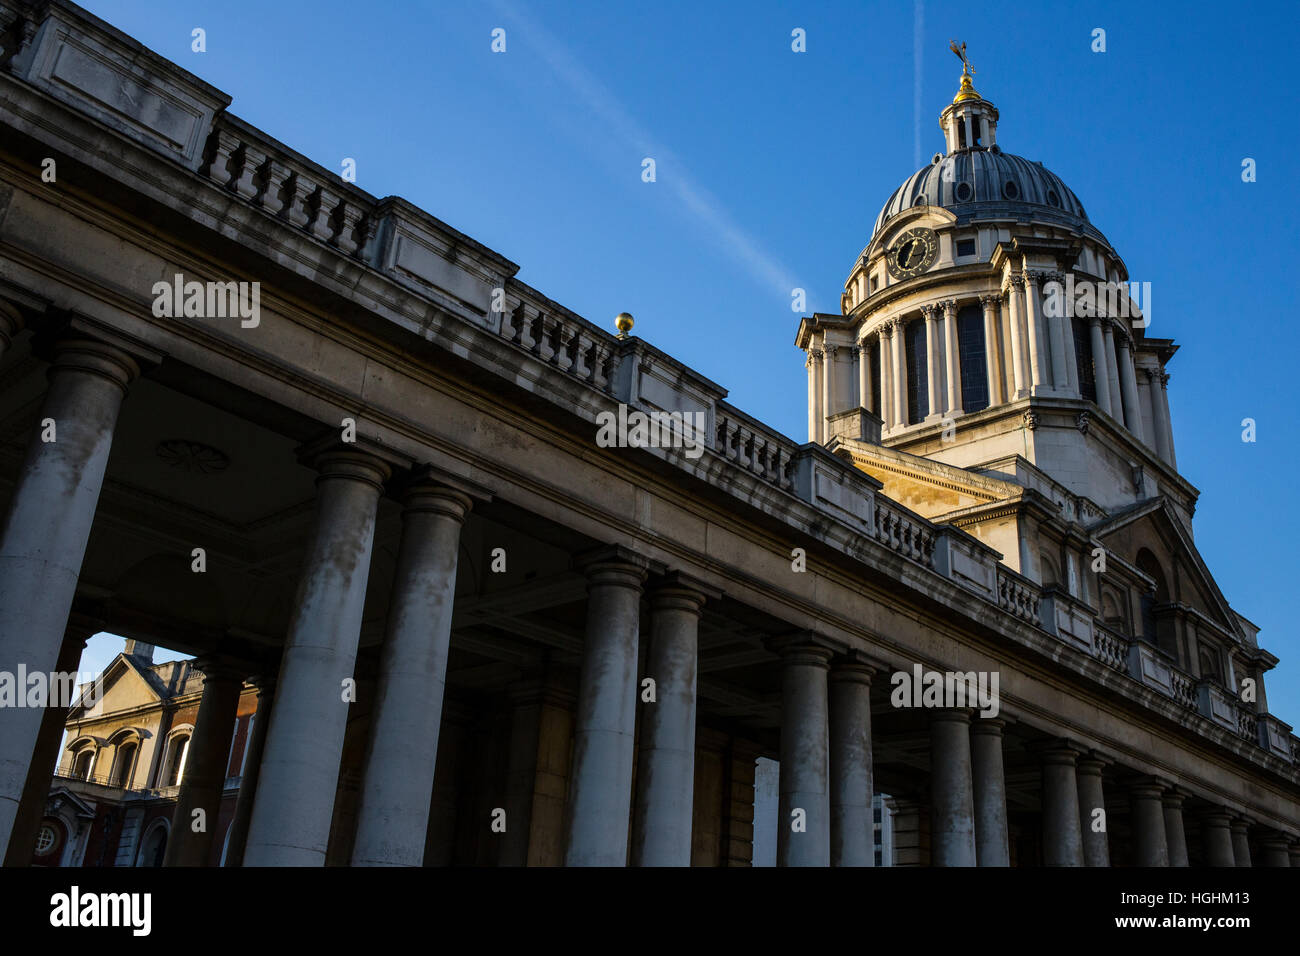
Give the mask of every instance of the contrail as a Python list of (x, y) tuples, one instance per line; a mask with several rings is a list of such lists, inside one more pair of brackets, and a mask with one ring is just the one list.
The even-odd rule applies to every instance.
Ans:
[(922, 138), (921, 125), (922, 100), (923, 48), (924, 16), (924, 0), (915, 0), (914, 11), (914, 168), (919, 168), (922, 162), (921, 143)]
[(553, 35), (507, 0), (492, 0), (499, 12), (517, 22), (529, 45), (535, 48), (555, 73), (602, 123), (634, 153), (635, 162), (629, 162), (629, 170), (637, 170), (643, 156), (655, 159), (657, 172), (667, 171), (668, 175), (658, 179), (656, 185), (669, 188), (677, 197), (686, 211), (718, 238), (725, 252), (760, 282), (788, 301), (796, 285), (789, 271), (761, 246), (759, 242), (737, 223), (711, 193), (692, 179), (681, 162), (649, 133), (599, 80), (576, 61)]

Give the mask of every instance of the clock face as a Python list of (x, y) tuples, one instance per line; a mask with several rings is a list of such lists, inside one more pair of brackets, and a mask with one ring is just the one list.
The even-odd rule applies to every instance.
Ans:
[(917, 227), (902, 234), (887, 254), (887, 266), (891, 275), (897, 279), (906, 279), (922, 274), (933, 264), (937, 251), (937, 237), (933, 231), (924, 227)]

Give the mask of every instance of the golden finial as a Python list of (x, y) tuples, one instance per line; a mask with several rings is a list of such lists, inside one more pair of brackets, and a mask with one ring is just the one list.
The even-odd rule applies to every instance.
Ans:
[(967, 100), (982, 99), (974, 88), (971, 81), (971, 75), (976, 72), (966, 54), (966, 42), (959, 43), (953, 39), (950, 43), (950, 50), (963, 62), (963, 70), (960, 88), (953, 101), (954, 104)]
[(630, 313), (622, 312), (615, 317), (615, 325), (618, 330), (618, 338), (624, 339), (633, 327), (634, 323), (633, 317)]

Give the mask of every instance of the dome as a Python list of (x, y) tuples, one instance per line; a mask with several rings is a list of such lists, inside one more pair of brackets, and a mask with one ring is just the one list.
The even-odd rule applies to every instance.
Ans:
[[(942, 206), (962, 220), (997, 217), (1022, 218), (1028, 215), (1038, 221), (1057, 222), (1077, 228), (1089, 224), (1081, 202), (1061, 179), (1039, 163), (994, 148), (961, 150), (940, 158), (912, 175), (897, 188), (884, 205), (872, 229), (873, 239), (888, 219), (913, 206), (923, 204)], [(1089, 226), (1086, 231), (1097, 232)]]

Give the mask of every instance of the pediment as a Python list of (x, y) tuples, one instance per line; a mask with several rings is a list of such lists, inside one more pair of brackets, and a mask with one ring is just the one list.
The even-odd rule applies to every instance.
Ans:
[(1246, 633), (1240, 618), (1231, 608), (1185, 527), (1166, 498), (1162, 496), (1141, 502), (1125, 511), (1112, 515), (1088, 528), (1107, 548), (1129, 563), (1136, 564), (1139, 552), (1144, 548), (1152, 552), (1165, 574), (1170, 600), (1193, 607), (1247, 645), (1254, 646), (1253, 634)]
[(853, 439), (843, 439), (831, 444), (831, 449), (851, 462), (855, 467), (882, 482), (884, 495), (931, 520), (942, 520), (946, 515), (1002, 501), (1009, 501), (1022, 495), (1024, 490), (1020, 485), (894, 449)]

